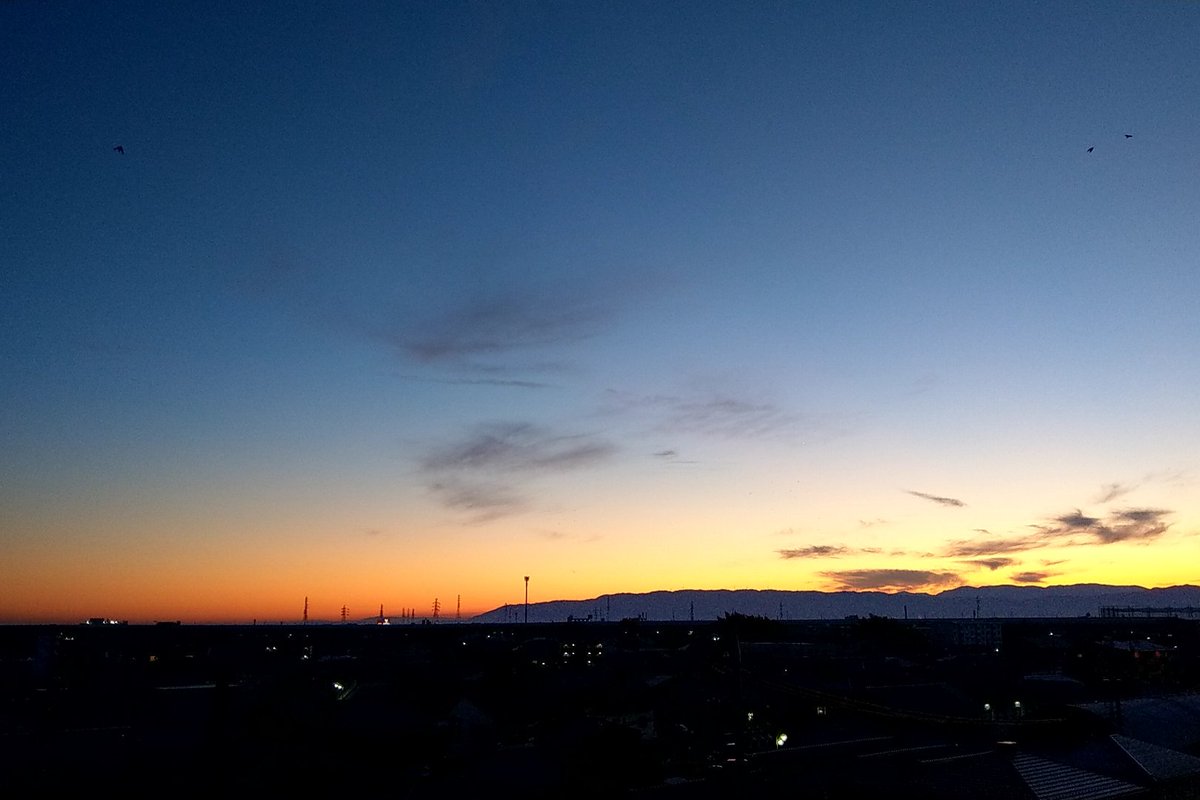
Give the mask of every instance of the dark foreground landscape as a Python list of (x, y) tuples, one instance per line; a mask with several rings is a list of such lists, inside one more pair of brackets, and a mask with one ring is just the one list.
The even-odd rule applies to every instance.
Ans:
[(0, 778), (7, 797), (82, 792), (139, 796), (282, 794), (294, 786), (304, 793), (412, 797), (495, 796), (684, 798), (774, 796), (817, 798), (1197, 798), (1200, 787), (1200, 621), (1180, 616), (907, 620), (873, 616), (823, 621), (790, 621), (731, 613), (716, 621), (397, 625), (143, 626), (121, 625), (0, 627)]

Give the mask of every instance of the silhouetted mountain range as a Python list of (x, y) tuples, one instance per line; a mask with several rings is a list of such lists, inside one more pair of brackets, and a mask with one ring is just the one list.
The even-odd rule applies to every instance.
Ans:
[[(960, 587), (935, 594), (915, 593), (787, 591), (779, 590), (686, 590), (606, 595), (584, 600), (560, 600), (528, 604), (529, 622), (559, 622), (575, 619), (616, 621), (629, 618), (663, 621), (712, 620), (732, 612), (778, 619), (840, 619), (851, 615), (917, 619), (926, 618), (1014, 617), (1066, 617), (1099, 616), (1102, 606), (1200, 608), (1200, 587), (1192, 585), (1150, 589), (1137, 586), (1080, 584), (1048, 587), (1002, 585), (978, 587)], [(524, 622), (526, 610), (523, 604), (511, 604), (474, 617), (472, 622)]]

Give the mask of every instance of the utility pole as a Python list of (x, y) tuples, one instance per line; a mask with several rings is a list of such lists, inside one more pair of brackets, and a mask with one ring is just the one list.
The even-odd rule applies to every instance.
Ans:
[(530, 576), (524, 576), (525, 588), (524, 617), (524, 622), (528, 624), (528, 613), (529, 607), (528, 592), (528, 588)]
[(347, 620), (348, 612), (348, 607), (344, 604), (341, 609), (341, 620), (344, 624)]
[(457, 597), (456, 616), (456, 620), (461, 620), (461, 593)]
[(440, 604), (438, 598), (435, 597), (432, 608), (433, 612), (432, 616), (435, 621), (439, 618)]
[(308, 620), (308, 611), (309, 599), (306, 595), (304, 602), (303, 617), (303, 624), (307, 624)]

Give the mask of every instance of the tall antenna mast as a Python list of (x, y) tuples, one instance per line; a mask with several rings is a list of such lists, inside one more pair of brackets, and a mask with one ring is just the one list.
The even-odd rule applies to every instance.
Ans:
[(456, 619), (461, 619), (461, 593), (457, 597), (456, 615)]
[(306, 595), (304, 602), (303, 617), (303, 624), (307, 624), (308, 620), (308, 609), (309, 599)]

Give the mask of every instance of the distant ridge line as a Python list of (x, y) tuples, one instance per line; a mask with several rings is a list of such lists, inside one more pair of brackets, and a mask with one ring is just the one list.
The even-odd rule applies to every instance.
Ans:
[[(529, 622), (595, 621), (633, 619), (652, 621), (703, 621), (716, 619), (730, 612), (777, 619), (800, 620), (840, 619), (871, 615), (910, 619), (1052, 617), (1100, 617), (1103, 608), (1163, 609), (1165, 617), (1173, 610), (1200, 607), (1200, 586), (1188, 584), (1153, 589), (1130, 585), (1078, 584), (1048, 587), (1003, 585), (956, 588), (936, 593), (863, 591), (835, 591), (753, 589), (659, 590), (641, 593), (615, 593), (582, 600), (557, 600), (529, 603)], [(473, 617), (471, 621), (493, 623), (522, 622), (513, 603)]]

